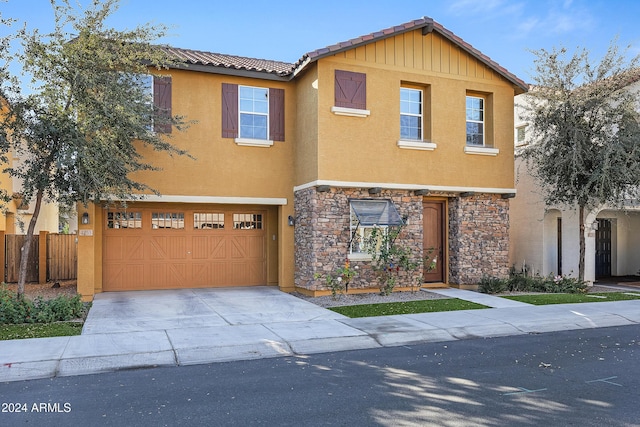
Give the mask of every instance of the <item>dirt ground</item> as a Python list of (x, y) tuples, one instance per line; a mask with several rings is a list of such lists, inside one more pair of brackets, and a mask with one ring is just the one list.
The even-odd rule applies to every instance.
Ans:
[[(77, 292), (77, 281), (75, 280), (68, 281), (50, 282), (45, 284), (29, 283), (25, 284), (25, 296), (32, 300), (39, 296), (45, 299), (52, 299), (58, 296), (63, 295), (71, 297), (75, 296)], [(17, 291), (17, 283), (3, 284), (3, 286), (13, 292)], [(59, 283), (60, 287), (54, 287), (56, 283)]]

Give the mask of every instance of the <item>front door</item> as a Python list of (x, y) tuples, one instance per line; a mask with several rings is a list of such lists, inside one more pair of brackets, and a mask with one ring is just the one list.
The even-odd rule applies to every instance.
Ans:
[(425, 283), (434, 282), (444, 282), (444, 272), (445, 268), (444, 261), (444, 211), (445, 201), (423, 201), (423, 231), (424, 235), (423, 244), (423, 251), (425, 259), (423, 276)]
[(596, 258), (595, 262), (596, 268), (596, 278), (608, 277), (611, 276), (611, 220), (607, 219), (597, 219), (598, 228), (596, 231)]

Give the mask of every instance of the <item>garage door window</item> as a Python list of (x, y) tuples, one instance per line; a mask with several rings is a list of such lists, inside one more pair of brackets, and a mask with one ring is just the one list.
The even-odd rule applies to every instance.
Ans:
[(224, 229), (224, 213), (194, 213), (194, 229)]
[(184, 213), (174, 212), (152, 212), (152, 229), (184, 229)]
[(137, 229), (142, 228), (142, 216), (141, 212), (107, 212), (107, 228), (112, 229)]
[(233, 213), (233, 229), (262, 229), (262, 214), (238, 213)]

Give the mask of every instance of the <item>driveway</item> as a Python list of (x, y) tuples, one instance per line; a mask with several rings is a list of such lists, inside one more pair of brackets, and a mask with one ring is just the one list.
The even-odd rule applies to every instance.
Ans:
[(262, 286), (241, 288), (213, 288), (147, 291), (113, 292), (96, 294), (82, 332), (83, 335), (127, 332), (140, 332), (189, 328), (206, 327), (265, 324), (289, 322), (303, 322), (344, 318), (343, 316), (280, 291), (275, 287)]

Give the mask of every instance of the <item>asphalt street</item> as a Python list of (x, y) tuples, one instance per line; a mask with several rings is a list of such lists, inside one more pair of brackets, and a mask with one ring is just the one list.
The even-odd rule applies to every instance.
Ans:
[(374, 349), (180, 367), (170, 367), (0, 384), (0, 426), (34, 425), (63, 426), (73, 425), (152, 426), (196, 425), (229, 426), (264, 425), (268, 426), (363, 425), (396, 426), (432, 425), (445, 426), (569, 426), (640, 426), (640, 356), (640, 326), (628, 326), (457, 341)]

